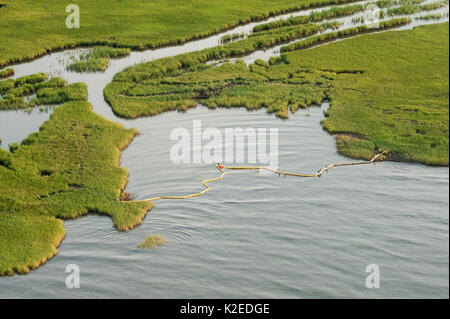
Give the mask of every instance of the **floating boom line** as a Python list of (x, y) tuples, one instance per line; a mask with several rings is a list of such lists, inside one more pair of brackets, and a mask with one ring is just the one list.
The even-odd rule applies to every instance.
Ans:
[(307, 178), (322, 177), (324, 173), (329, 171), (330, 169), (338, 167), (350, 166), (363, 165), (373, 164), (381, 157), (387, 153), (385, 151), (374, 156), (371, 160), (367, 161), (354, 162), (342, 163), (335, 163), (321, 169), (315, 174), (299, 174), (276, 170), (266, 167), (262, 166), (252, 167), (227, 167), (220, 164), (216, 165), (217, 169), (221, 172), (220, 176), (215, 178), (202, 181), (203, 187), (204, 185), (206, 189), (201, 192), (195, 194), (183, 196), (161, 196), (142, 200), (138, 200), (134, 202), (148, 202), (165, 199), (172, 200), (178, 200), (187, 199), (195, 197), (201, 196), (208, 192), (212, 189), (207, 183), (222, 180), (226, 173), (224, 169), (231, 170), (265, 170), (279, 175), (280, 176), (292, 176), (296, 177)]

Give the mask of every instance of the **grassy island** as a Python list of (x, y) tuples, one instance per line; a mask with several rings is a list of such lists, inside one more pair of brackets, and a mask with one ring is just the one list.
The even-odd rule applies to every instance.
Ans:
[[(289, 118), (289, 110), (295, 112), (298, 108), (320, 103), (325, 98), (332, 99), (332, 105), (323, 124), (325, 129), (336, 136), (339, 153), (353, 158), (370, 159), (377, 149), (388, 151), (390, 160), (417, 162), (432, 165), (448, 165), (448, 54), (448, 23), (419, 27), (409, 31), (396, 31), (358, 37), (308, 50), (303, 49), (340, 38), (345, 38), (409, 23), (409, 18), (398, 18), (383, 22), (377, 27), (357, 27), (315, 36), (322, 28), (333, 28), (332, 23), (317, 24), (308, 22), (301, 24), (297, 22), (270, 24), (258, 28), (249, 38), (214, 48), (150, 62), (132, 67), (116, 75), (113, 81), (105, 89), (105, 96), (117, 115), (128, 118), (153, 115), (170, 110), (183, 110), (196, 106), (198, 102), (211, 107), (244, 107), (254, 109), (263, 107), (282, 118)], [(268, 62), (258, 61), (248, 67), (243, 62), (227, 63), (217, 66), (206, 64), (210, 61), (242, 56), (259, 49), (265, 49), (286, 41), (307, 36), (313, 36), (282, 48), (283, 55)], [(353, 12), (357, 7), (345, 10)]]
[(149, 235), (149, 236), (145, 238), (145, 240), (137, 245), (137, 248), (144, 250), (152, 249), (158, 247), (163, 246), (165, 243), (165, 238), (158, 234), (155, 235)]
[[(364, 8), (353, 0), (259, 0), (249, 1), (233, 0), (214, 2), (199, 0), (178, 1), (132, 0), (128, 1), (80, 0), (83, 28), (73, 31), (64, 27), (66, 2), (62, 1), (0, 0), (0, 67), (19, 61), (24, 61), (60, 49), (79, 46), (98, 46), (93, 51), (67, 67), (78, 72), (105, 70), (111, 58), (128, 54), (131, 49), (154, 48), (201, 38), (246, 22), (260, 20), (281, 13), (333, 4), (349, 4), (307, 16), (263, 24), (246, 38), (241, 34), (222, 38), (222, 46), (136, 65), (118, 73), (105, 89), (104, 95), (116, 115), (126, 118), (149, 116), (172, 110), (185, 110), (201, 103), (211, 108), (224, 107), (264, 108), (282, 119), (287, 119), (299, 109), (319, 104), (325, 99), (332, 100), (322, 127), (336, 137), (338, 151), (348, 157), (368, 160), (378, 151), (386, 151), (390, 160), (449, 166), (449, 23), (444, 23), (419, 27), (406, 31), (378, 32), (411, 23), (411, 18), (396, 17), (371, 27), (358, 26), (338, 31), (339, 22), (328, 20), (361, 12)], [(61, 77), (50, 78), (44, 73), (15, 78), (12, 68), (0, 72), (0, 111), (31, 108), (41, 105), (60, 105), (38, 131), (21, 142), (10, 145), (9, 152), (0, 148), (0, 275), (24, 274), (44, 263), (57, 253), (57, 248), (65, 235), (62, 221), (92, 213), (110, 216), (116, 229), (126, 231), (139, 224), (152, 207), (152, 203), (127, 201), (128, 196), (124, 191), (128, 177), (127, 171), (119, 165), (120, 153), (133, 139), (137, 132), (106, 120), (93, 112), (88, 102), (86, 85), (82, 83), (68, 85)], [(405, 0), (379, 0), (378, 6), (389, 9), (389, 17), (409, 12), (427, 12), (434, 7), (422, 4), (424, 0), (413, 0), (413, 7), (399, 7)], [(281, 56), (247, 65), (238, 58), (256, 51), (272, 48), (281, 44)], [(151, 236), (143, 242), (141, 248), (154, 247), (164, 243), (163, 237)], [(232, 63), (224, 62), (233, 58), (238, 59)], [(31, 22), (34, 28), (25, 30)]]
[(0, 71), (0, 79), (6, 78), (10, 77), (14, 75), (14, 71), (13, 68), (7, 68), (5, 69)]
[[(111, 217), (117, 230), (126, 231), (141, 223), (152, 203), (118, 201), (127, 182), (128, 172), (119, 166), (120, 153), (134, 138), (136, 131), (108, 121), (92, 112), (91, 106), (85, 99), (86, 93), (78, 100), (67, 101), (56, 109), (47, 122), (43, 124), (39, 131), (32, 134), (19, 145), (12, 146), (10, 153), (0, 148), (0, 275), (10, 275), (17, 273), (26, 273), (36, 268), (57, 253), (57, 247), (65, 235), (62, 219), (71, 219), (90, 213), (103, 214)], [(82, 87), (86, 91), (85, 84), (72, 84), (65, 88)]]
[(82, 55), (80, 59), (68, 65), (67, 69), (72, 71), (79, 72), (94, 72), (105, 71), (108, 67), (110, 63), (110, 58), (117, 58), (129, 55), (131, 50), (127, 48), (113, 48), (102, 46), (104, 47), (96, 47), (90, 52), (84, 55)]
[(51, 105), (60, 104), (68, 101), (87, 100), (87, 93), (85, 85), (81, 83), (66, 86), (66, 82), (61, 77), (56, 77), (49, 79), (45, 73), (40, 73), (22, 77), (15, 79), (8, 79), (0, 82), (0, 94), (2, 98), (0, 101), (0, 110), (7, 110), (32, 108), (38, 105)]

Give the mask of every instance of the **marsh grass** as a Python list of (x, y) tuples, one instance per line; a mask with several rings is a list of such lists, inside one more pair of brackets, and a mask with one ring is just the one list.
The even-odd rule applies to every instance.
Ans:
[[(120, 153), (131, 141), (137, 133), (134, 129), (126, 129), (121, 125), (107, 121), (93, 112), (92, 107), (86, 100), (87, 89), (85, 84), (77, 83), (61, 89), (77, 88), (77, 93), (51, 94), (45, 96), (54, 100), (64, 97), (66, 101), (55, 109), (49, 120), (42, 125), (39, 132), (33, 133), (20, 143), (12, 144), (10, 152), (0, 149), (0, 275), (11, 275), (15, 273), (26, 273), (38, 267), (58, 252), (57, 248), (65, 234), (61, 219), (69, 219), (92, 213), (110, 216), (117, 230), (127, 231), (140, 223), (153, 204), (142, 202), (122, 202), (118, 200), (127, 182), (128, 172), (119, 166)], [(33, 76), (20, 82), (33, 82)], [(75, 100), (69, 102), (70, 94)], [(78, 92), (81, 87), (85, 92)]]
[(307, 50), (290, 52), (286, 58), (292, 68), (297, 65), (304, 65), (312, 69), (331, 70), (361, 70), (361, 73), (337, 72), (330, 91), (331, 105), (322, 126), (329, 132), (337, 135), (338, 151), (348, 157), (369, 159), (376, 149), (389, 151), (388, 159), (399, 161), (418, 162), (430, 165), (448, 165), (449, 155), (449, 120), (448, 95), (449, 91), (448, 72), (448, 23), (434, 25), (423, 26), (407, 31), (395, 31), (358, 37)]
[(7, 68), (5, 69), (0, 71), (0, 79), (2, 79), (10, 77), (14, 75), (14, 69), (12, 68)]
[(362, 26), (314, 36), (282, 48), (283, 55), (268, 62), (258, 61), (248, 67), (243, 62), (227, 63), (218, 66), (204, 65), (208, 61), (220, 58), (227, 58), (274, 44), (287, 38), (314, 35), (321, 26), (310, 24), (285, 27), (259, 32), (246, 39), (216, 48), (150, 62), (132, 67), (116, 75), (112, 83), (105, 87), (105, 96), (117, 115), (129, 118), (155, 115), (168, 110), (184, 110), (196, 106), (199, 101), (210, 108), (225, 107), (244, 107), (250, 110), (263, 108), (283, 119), (289, 118), (289, 112), (320, 103), (327, 97), (333, 101), (323, 123), (325, 129), (336, 136), (339, 152), (350, 157), (369, 159), (379, 149), (390, 151), (389, 159), (437, 165), (448, 165), (448, 66), (448, 23), (435, 26), (419, 27), (411, 31), (393, 32), (363, 36), (307, 50), (299, 50), (340, 38), (346, 38), (403, 25), (410, 22), (410, 18), (398, 18), (381, 22), (378, 28)]
[(137, 248), (144, 250), (152, 249), (158, 247), (162, 246), (165, 244), (165, 240), (161, 235), (157, 234), (155, 235), (149, 235), (149, 236), (145, 238), (145, 240), (137, 245)]
[[(67, 101), (76, 100), (83, 100), (87, 99), (85, 87), (80, 83), (67, 86), (65, 81), (61, 78), (57, 77), (49, 79), (46, 74), (41, 73), (22, 77), (15, 79), (8, 79), (0, 82), (0, 93), (3, 97), (0, 101), (0, 110), (23, 109), (30, 109), (38, 105), (42, 105), (59, 104)], [(36, 94), (36, 97), (29, 97)]]
[[(217, 68), (204, 64), (209, 61), (226, 59), (241, 56), (262, 49), (266, 49), (278, 44), (313, 35), (321, 30), (338, 27), (338, 22), (328, 22), (323, 25), (311, 24), (299, 25), (256, 33), (251, 35), (246, 39), (227, 44), (222, 46), (191, 53), (149, 62), (129, 68), (114, 76), (114, 81), (106, 86), (104, 93), (106, 99), (117, 116), (129, 118), (155, 115), (165, 111), (174, 110), (182, 111), (196, 106), (198, 100), (210, 107), (228, 107), (239, 106), (251, 109), (266, 107), (269, 113), (273, 113), (282, 118), (288, 118), (288, 109), (291, 104), (300, 102), (310, 106), (312, 101), (320, 103), (324, 88), (322, 79), (310, 82), (300, 79), (287, 81), (284, 74), (281, 79), (275, 74), (257, 70), (261, 65), (256, 64), (249, 69), (241, 63), (231, 66), (227, 63), (222, 67)], [(231, 96), (227, 99), (226, 95), (245, 88), (249, 91), (253, 91), (252, 95), (258, 94), (258, 89), (262, 96), (250, 99), (245, 97)], [(274, 92), (263, 90), (262, 83), (273, 82), (274, 87), (268, 88)], [(287, 104), (281, 103), (282, 93), (292, 97)], [(298, 88), (302, 84), (309, 84), (302, 88)], [(292, 102), (295, 96), (300, 100)]]
[(408, 4), (402, 5), (398, 7), (390, 8), (387, 11), (387, 15), (390, 16), (403, 15), (412, 14), (425, 11), (431, 11), (442, 8), (448, 5), (449, 1), (448, 0), (444, 0), (444, 1), (435, 2), (421, 5), (415, 4)]
[(422, 3), (426, 1), (424, 0), (379, 0), (374, 3), (380, 8), (390, 8), (396, 6), (415, 5), (421, 4)]
[[(266, 108), (268, 112), (284, 119), (289, 118), (289, 110), (295, 112), (300, 108), (304, 108), (314, 104), (318, 105), (328, 94), (330, 87), (330, 75), (317, 72), (281, 73), (264, 61), (257, 61), (248, 68), (241, 61), (233, 65), (226, 63), (219, 67), (205, 66), (205, 62), (213, 60), (233, 57), (252, 52), (257, 49), (266, 48), (285, 41), (312, 35), (321, 30), (338, 28), (338, 22), (327, 22), (322, 25), (310, 24), (282, 27), (252, 34), (249, 38), (219, 47), (150, 62), (130, 68), (116, 75), (113, 82), (105, 87), (105, 98), (111, 105), (116, 115), (129, 118), (155, 115), (165, 111), (174, 110), (182, 111), (196, 106), (199, 101), (210, 108), (223, 107), (244, 107), (248, 109)], [(341, 38), (384, 29), (406, 24), (410, 22), (407, 17), (381, 22), (379, 28), (371, 28), (364, 26), (319, 35), (282, 48), (282, 52), (301, 49)], [(283, 63), (282, 58), (275, 63)]]
[[(83, 46), (103, 46), (127, 48), (134, 50), (152, 49), (160, 47), (179, 44), (213, 35), (245, 23), (263, 20), (273, 16), (298, 10), (322, 7), (328, 5), (349, 3), (357, 0), (304, 0), (300, 1), (284, 0), (256, 0), (248, 1), (236, 0), (218, 1), (190, 0), (153, 1), (143, 0), (112, 1), (108, 0), (78, 0), (77, 3), (83, 11), (83, 27), (77, 30), (61, 27), (66, 17), (65, 8), (68, 3), (58, 0), (45, 0), (46, 10), (41, 2), (26, 0), (9, 0), (2, 2), (9, 5), (1, 8), (0, 31), (0, 67), (13, 63), (30, 60), (54, 51)], [(28, 27), (33, 22), (33, 28)]]
[(281, 48), (282, 53), (309, 48), (317, 45), (336, 40), (338, 39), (365, 33), (376, 32), (382, 30), (393, 28), (404, 25), (409, 24), (412, 20), (409, 18), (398, 18), (379, 22), (378, 26), (368, 27), (370, 26), (363, 25), (334, 32), (323, 34), (306, 39)]
[(265, 107), (269, 113), (274, 113), (281, 118), (289, 118), (288, 109), (294, 110), (314, 104), (320, 104), (327, 88), (328, 79), (322, 72), (312, 74), (301, 72), (292, 75), (276, 72), (268, 62), (258, 60), (248, 68), (243, 61), (238, 61), (234, 64), (225, 63), (218, 67), (206, 66), (185, 70), (181, 73), (168, 74), (160, 79), (145, 80), (136, 84), (119, 82), (114, 82), (105, 89), (105, 95), (109, 100), (113, 100), (115, 112), (131, 117), (144, 114), (153, 115), (170, 110), (184, 110), (196, 106), (198, 101), (211, 108), (222, 107), (244, 107), (248, 109), (256, 109)]
[(254, 32), (258, 32), (276, 29), (284, 27), (303, 24), (315, 22), (321, 22), (328, 19), (332, 19), (352, 15), (356, 13), (361, 12), (365, 10), (365, 6), (359, 4), (357, 5), (352, 5), (340, 7), (333, 7), (327, 10), (317, 11), (312, 12), (309, 16), (305, 16), (293, 17), (286, 20), (282, 20), (260, 25), (256, 26), (253, 30)]
[(72, 63), (67, 66), (67, 70), (78, 72), (96, 72), (105, 71), (108, 67), (110, 63), (110, 58), (117, 58), (129, 55), (131, 52), (131, 50), (127, 48), (114, 48), (102, 46), (103, 47), (95, 47), (91, 52), (81, 56), (79, 60)]
[(444, 17), (443, 16), (442, 14), (429, 14), (421, 16), (414, 18), (417, 20), (439, 20)]
[(232, 34), (228, 34), (224, 36), (220, 39), (220, 43), (222, 44), (226, 44), (233, 41), (244, 38), (245, 37), (245, 33), (234, 33)]

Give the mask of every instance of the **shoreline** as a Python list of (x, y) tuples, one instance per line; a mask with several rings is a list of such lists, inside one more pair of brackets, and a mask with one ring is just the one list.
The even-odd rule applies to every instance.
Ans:
[[(111, 149), (109, 154), (115, 157), (109, 159), (113, 164), (107, 160), (104, 164), (106, 169), (116, 171), (115, 178), (117, 182), (120, 175), (116, 170), (120, 169), (124, 175), (121, 179), (123, 180), (115, 191), (111, 189), (108, 190), (116, 192), (117, 196), (114, 204), (108, 196), (101, 196), (101, 189), (99, 195), (99, 203), (83, 203), (83, 200), (88, 200), (88, 198), (83, 198), (82, 194), (74, 193), (72, 199), (81, 203), (80, 210), (71, 212), (65, 216), (58, 213), (58, 206), (48, 206), (48, 211), (30, 215), (38, 221), (45, 218), (54, 223), (54, 239), (50, 244), (46, 243), (44, 238), (37, 235), (33, 240), (49, 252), (41, 254), (35, 252), (31, 261), (25, 260), (24, 264), (16, 263), (9, 264), (7, 258), (5, 261), (5, 267), (0, 273), (0, 277), (27, 274), (43, 265), (59, 253), (58, 249), (66, 236), (66, 230), (62, 222), (69, 220), (73, 220), (93, 214), (98, 214), (110, 218), (116, 231), (121, 232), (126, 232), (140, 225), (153, 207), (153, 203), (138, 204), (134, 203), (120, 203), (120, 195), (124, 190), (128, 184), (129, 174), (128, 170), (120, 165), (120, 160), (123, 152), (131, 143), (138, 133), (135, 129), (127, 129), (120, 124), (113, 122), (94, 112), (91, 104), (85, 100), (80, 102), (90, 104), (85, 110), (88, 118), (104, 125), (105, 129), (119, 130), (124, 138), (122, 142), (110, 145), (116, 149)], [(41, 127), (58, 126), (62, 119), (52, 118), (43, 123)], [(68, 106), (66, 102), (59, 107), (66, 107), (58, 113), (68, 114), (75, 111)], [(6, 227), (6, 244), (8, 241), (9, 235), (14, 234), (16, 230)], [(69, 163), (61, 162), (60, 170)], [(4, 213), (10, 212), (15, 213), (7, 208)], [(16, 254), (21, 255), (20, 249)], [(89, 187), (89, 180), (85, 186)], [(69, 204), (68, 209), (73, 206)], [(76, 196), (81, 196), (78, 200)], [(111, 179), (115, 176), (111, 175)], [(93, 149), (89, 152), (92, 153)]]
[(118, 43), (113, 43), (107, 40), (99, 41), (72, 43), (61, 46), (57, 46), (45, 48), (45, 52), (38, 53), (31, 57), (25, 57), (7, 61), (8, 62), (0, 62), (0, 70), (6, 67), (33, 61), (50, 54), (81, 48), (91, 48), (95, 46), (108, 46), (114, 48), (128, 48), (132, 51), (139, 52), (172, 47), (185, 44), (193, 41), (207, 38), (253, 22), (264, 22), (271, 18), (277, 17), (286, 14), (314, 9), (318, 9), (331, 6), (341, 5), (345, 5), (357, 2), (361, 2), (361, 0), (348, 0), (343, 2), (335, 1), (331, 1), (325, 4), (320, 3), (316, 5), (313, 3), (306, 7), (306, 6), (301, 5), (282, 10), (278, 10), (265, 15), (261, 18), (253, 17), (249, 17), (238, 22), (236, 22), (228, 26), (222, 26), (213, 31), (196, 34), (188, 37), (180, 41), (178, 40), (172, 40), (165, 43), (163, 42), (156, 44), (149, 43), (149, 44), (129, 46)]
[(17, 267), (12, 269), (12, 271), (7, 271), (0, 273), (0, 278), (3, 277), (12, 277), (16, 275), (23, 276), (30, 274), (32, 271), (36, 270), (51, 260), (59, 254), (59, 248), (66, 237), (67, 235), (66, 229), (64, 227), (63, 222), (64, 220), (58, 218), (59, 222), (60, 221), (63, 232), (62, 236), (58, 239), (58, 243), (53, 248), (53, 249), (52, 253), (47, 256), (44, 256), (42, 260), (41, 260), (37, 263), (30, 265), (25, 265), (24, 268), (19, 270)]
[[(75, 219), (92, 214), (97, 214), (109, 216), (113, 221), (114, 227), (119, 231), (128, 231), (141, 224), (146, 217), (149, 211), (155, 206), (150, 202), (145, 212), (134, 216), (135, 220), (127, 225), (118, 226), (115, 222), (115, 215), (101, 212), (104, 211), (104, 206), (100, 206), (91, 210), (86, 206), (87, 212), (78, 214), (74, 213), (71, 217), (66, 218), (62, 218), (54, 216), (53, 217), (60, 220), (61, 222), (65, 220)], [(129, 179), (129, 173), (127, 169), (121, 166), (121, 157), (126, 148), (131, 144), (138, 133), (135, 129), (131, 129), (129, 133), (133, 132), (128, 140), (118, 147), (118, 154), (116, 161), (115, 168), (119, 168), (123, 169), (126, 176), (124, 176), (124, 183), (120, 186), (118, 201), (121, 202), (121, 197), (125, 192)], [(44, 257), (39, 265), (35, 266), (34, 264), (28, 267), (28, 272), (25, 265), (23, 269), (18, 268), (14, 270), (19, 274), (25, 274), (38, 268), (52, 258), (58, 253), (58, 248), (65, 237), (65, 230), (63, 226), (64, 235), (60, 239), (58, 244), (53, 250), (50, 257)], [(419, 164), (435, 167), (448, 167), (448, 165), (437, 165), (426, 163), (416, 161), (416, 162), (402, 160), (402, 157), (397, 153), (388, 154), (388, 158), (392, 159), (393, 162), (401, 162)], [(336, 138), (340, 134), (349, 136), (356, 133), (354, 133), (343, 131), (336, 133), (337, 132), (332, 133), (322, 125), (323, 129)], [(90, 112), (104, 120), (119, 126), (122, 126), (113, 120), (109, 120), (94, 112), (91, 104)], [(344, 153), (340, 153), (343, 155), (350, 158), (357, 158)], [(340, 151), (340, 149), (336, 146), (337, 150)], [(0, 274), (2, 276), (5, 274)]]

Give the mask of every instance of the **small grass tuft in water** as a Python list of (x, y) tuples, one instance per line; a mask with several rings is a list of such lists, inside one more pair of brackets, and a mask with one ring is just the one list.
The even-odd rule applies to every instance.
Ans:
[(161, 235), (157, 234), (155, 235), (150, 235), (142, 242), (137, 245), (138, 248), (144, 250), (151, 249), (162, 246), (165, 244), (165, 240)]

